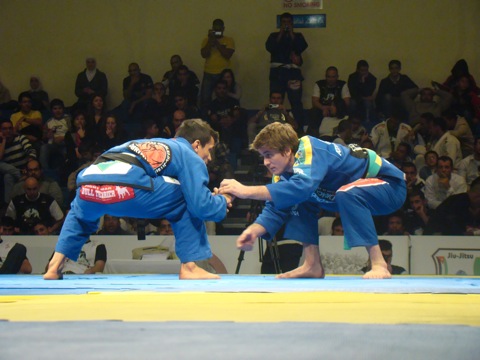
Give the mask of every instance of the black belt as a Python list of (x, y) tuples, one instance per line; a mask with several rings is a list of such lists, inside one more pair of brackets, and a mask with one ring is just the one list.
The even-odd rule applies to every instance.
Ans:
[(126, 163), (140, 167), (144, 169), (145, 170), (144, 166), (136, 157), (121, 153), (106, 153), (101, 155), (96, 159), (94, 163), (95, 165), (101, 163), (109, 161), (118, 161)]

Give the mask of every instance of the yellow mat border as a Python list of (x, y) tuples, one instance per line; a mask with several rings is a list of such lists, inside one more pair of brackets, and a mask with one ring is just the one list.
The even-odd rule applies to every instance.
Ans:
[(12, 321), (81, 321), (104, 320), (137, 321), (222, 321), (245, 322), (321, 322), (371, 324), (432, 324), (480, 326), (480, 294), (380, 294), (349, 292), (258, 293), (216, 293), (192, 292), (170, 293), (146, 292), (91, 292), (87, 294), (75, 295), (38, 295), (0, 296), (0, 319)]

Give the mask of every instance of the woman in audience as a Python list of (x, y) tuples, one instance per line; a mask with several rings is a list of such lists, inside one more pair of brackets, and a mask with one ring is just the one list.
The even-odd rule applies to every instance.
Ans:
[(90, 102), (88, 111), (86, 119), (86, 127), (90, 127), (94, 132), (94, 133), (98, 134), (100, 130), (102, 122), (104, 122), (106, 117), (106, 108), (105, 103), (103, 97), (99, 95), (94, 95)]
[(226, 81), (227, 83), (227, 95), (238, 100), (240, 100), (240, 99), (242, 95), (242, 90), (239, 84), (236, 82), (234, 74), (232, 70), (230, 69), (224, 69), (221, 74), (220, 79)]
[(99, 147), (104, 148), (102, 149), (107, 150), (113, 147), (124, 143), (128, 139), (120, 123), (117, 118), (113, 115), (108, 115), (105, 122), (101, 123), (101, 128), (97, 143)]
[(83, 112), (79, 112), (74, 115), (71, 131), (65, 135), (65, 141), (67, 156), (67, 167), (73, 171), (79, 166), (79, 161), (82, 157), (79, 150), (81, 147), (85, 148), (89, 148), (95, 144), (95, 135), (93, 132), (92, 128), (87, 127), (86, 118), (85, 114)]
[(32, 75), (30, 78), (30, 88), (28, 91), (32, 98), (32, 109), (40, 111), (48, 110), (50, 107), (49, 95), (43, 88), (42, 84), (38, 76)]

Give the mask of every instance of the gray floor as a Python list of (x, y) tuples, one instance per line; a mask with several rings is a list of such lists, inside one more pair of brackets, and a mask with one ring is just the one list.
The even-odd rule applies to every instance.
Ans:
[(390, 359), (448, 359), (477, 360), (480, 356), (480, 328), (463, 326), (414, 325), (366, 325), (315, 323), (261, 323), (201, 322), (128, 323), (122, 322), (43, 322), (13, 323), (0, 321), (0, 359), (90, 359), (222, 359)]

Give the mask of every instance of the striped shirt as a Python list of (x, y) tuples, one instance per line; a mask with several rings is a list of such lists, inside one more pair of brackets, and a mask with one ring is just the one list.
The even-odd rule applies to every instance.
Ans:
[(29, 158), (36, 158), (36, 151), (32, 146), (29, 140), (23, 135), (16, 136), (11, 144), (6, 144), (5, 149), (4, 155), (2, 160), (7, 163), (12, 165), (18, 168), (24, 168), (28, 162)]

